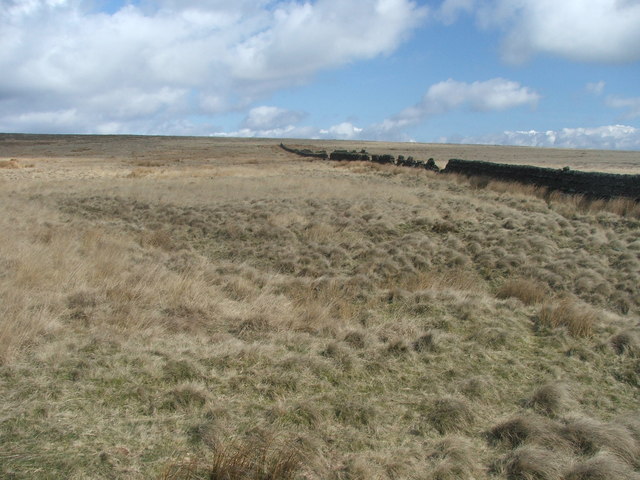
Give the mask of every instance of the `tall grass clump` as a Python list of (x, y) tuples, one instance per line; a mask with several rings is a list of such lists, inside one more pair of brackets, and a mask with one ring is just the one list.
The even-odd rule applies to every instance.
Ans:
[(557, 383), (552, 383), (543, 385), (536, 390), (528, 401), (528, 405), (539, 413), (549, 416), (555, 416), (561, 413), (566, 408), (568, 401), (568, 394), (565, 386)]
[(449, 397), (444, 397), (435, 400), (430, 406), (427, 417), (428, 422), (441, 434), (464, 430), (471, 426), (474, 422), (475, 416), (467, 401), (461, 398)]
[(506, 478), (510, 480), (563, 480), (564, 464), (561, 459), (551, 451), (535, 446), (523, 446), (508, 454), (504, 460), (500, 473), (505, 474)]
[(291, 445), (287, 446), (279, 445), (276, 439), (250, 438), (242, 442), (229, 442), (215, 445), (210, 459), (206, 461), (189, 458), (169, 464), (162, 473), (160, 479), (165, 480), (292, 480), (298, 476), (302, 469), (302, 456), (300, 451)]
[(565, 476), (563, 480), (640, 480), (640, 475), (636, 473), (627, 465), (622, 462), (614, 455), (605, 453), (599, 454), (582, 462), (575, 463)]
[(593, 328), (597, 320), (597, 316), (593, 309), (584, 305), (580, 305), (570, 298), (566, 298), (556, 303), (548, 303), (542, 306), (539, 312), (537, 320), (540, 326), (551, 328), (557, 328), (561, 327), (566, 328), (570, 335), (577, 337), (587, 337), (593, 335)]
[(547, 289), (543, 283), (534, 280), (522, 278), (508, 280), (501, 286), (497, 293), (497, 297), (501, 299), (516, 298), (523, 302), (526, 305), (533, 305), (541, 302), (547, 297)]

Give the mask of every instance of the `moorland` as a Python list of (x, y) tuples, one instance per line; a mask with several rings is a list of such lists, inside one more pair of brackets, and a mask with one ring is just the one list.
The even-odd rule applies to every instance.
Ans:
[[(115, 136), (0, 135), (0, 478), (319, 479), (640, 479), (640, 207), (630, 199), (592, 200), (520, 185), (363, 162), (334, 162), (304, 159), (283, 151), (276, 140)], [(287, 146), (315, 149), (342, 148), (434, 159), (443, 168), (448, 157), (620, 173), (640, 173), (640, 152), (582, 151), (509, 147), (289, 140)]]

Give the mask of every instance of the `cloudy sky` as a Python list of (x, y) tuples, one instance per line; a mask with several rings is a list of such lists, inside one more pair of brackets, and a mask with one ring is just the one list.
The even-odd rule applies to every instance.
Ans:
[(107, 0), (0, 0), (0, 132), (207, 135), (322, 138), (481, 143), (640, 150), (640, 0)]

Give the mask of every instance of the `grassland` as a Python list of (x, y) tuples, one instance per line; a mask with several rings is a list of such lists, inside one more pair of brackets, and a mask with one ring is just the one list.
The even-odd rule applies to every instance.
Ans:
[[(592, 202), (501, 183), (477, 184), (462, 178), (372, 164), (307, 161), (283, 152), (274, 141), (137, 137), (0, 136), (0, 464), (1, 478), (318, 479), (640, 479), (640, 210), (627, 202)], [(300, 146), (353, 148), (435, 159), (442, 167), (449, 157), (639, 173), (640, 155), (636, 152), (589, 152), (496, 147), (300, 142)]]

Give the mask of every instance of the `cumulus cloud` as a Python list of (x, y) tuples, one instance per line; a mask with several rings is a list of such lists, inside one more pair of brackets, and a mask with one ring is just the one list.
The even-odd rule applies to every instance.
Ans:
[(0, 105), (0, 130), (48, 131), (46, 119), (50, 118), (63, 131), (94, 132), (118, 126), (128, 133), (151, 133), (172, 120), (244, 109), (277, 89), (304, 83), (319, 71), (393, 52), (423, 20), (427, 11), (413, 0), (318, 0), (314, 2), (259, 0), (237, 0), (233, 2), (217, 0), (196, 1), (161, 0), (128, 4), (112, 13), (92, 10), (96, 2), (89, 0), (5, 0), (0, 3)]
[(623, 109), (627, 111), (621, 116), (625, 119), (632, 119), (640, 117), (640, 97), (630, 98), (621, 97), (617, 96), (609, 96), (606, 100), (606, 105), (612, 108)]
[(272, 106), (264, 105), (251, 109), (240, 125), (239, 130), (228, 132), (214, 132), (211, 136), (238, 137), (251, 138), (251, 137), (274, 138), (351, 139), (357, 139), (365, 131), (349, 122), (344, 122), (325, 129), (309, 126), (298, 125), (307, 116), (303, 113)]
[(559, 130), (538, 131), (534, 130), (524, 131), (506, 131), (501, 133), (476, 137), (443, 138), (439, 140), (446, 143), (484, 144), (567, 148), (627, 150), (640, 150), (640, 129), (631, 126), (621, 125), (612, 125), (589, 128), (566, 128)]
[(305, 114), (271, 106), (260, 106), (251, 110), (241, 124), (241, 128), (236, 131), (228, 132), (215, 132), (211, 136), (237, 137), (290, 138), (331, 139), (358, 139), (365, 134), (365, 129), (360, 128), (349, 122), (344, 122), (325, 128), (298, 125), (300, 121), (304, 118)]
[(349, 139), (355, 139), (359, 138), (365, 130), (354, 125), (350, 122), (342, 122), (342, 123), (332, 126), (328, 129), (322, 129), (319, 133), (322, 138)]
[(462, 12), (473, 13), (482, 28), (497, 28), (506, 32), (503, 47), (504, 59), (515, 63), (523, 62), (536, 53), (548, 53), (583, 62), (624, 63), (640, 60), (640, 2), (636, 0), (517, 0), (444, 0), (438, 14), (445, 23), (453, 21)]
[(461, 82), (451, 79), (430, 86), (420, 103), (407, 108), (398, 114), (382, 122), (378, 127), (382, 130), (398, 129), (421, 122), (425, 117), (446, 113), (453, 110), (462, 109), (479, 112), (496, 111), (504, 110), (527, 105), (534, 108), (541, 98), (539, 94), (527, 87), (523, 87), (519, 83), (501, 78), (495, 78), (485, 81), (478, 81), (471, 83)]

